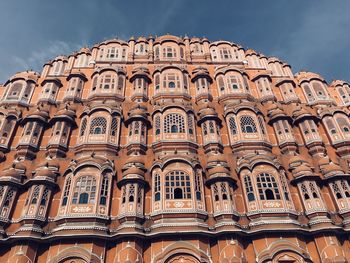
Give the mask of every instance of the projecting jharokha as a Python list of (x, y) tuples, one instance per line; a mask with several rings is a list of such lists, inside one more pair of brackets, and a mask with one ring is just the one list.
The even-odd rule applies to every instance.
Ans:
[(299, 262), (350, 262), (350, 177), (349, 173), (350, 157), (350, 88), (348, 83), (338, 80), (328, 84), (319, 74), (308, 72), (292, 73), (290, 66), (273, 57), (267, 57), (254, 51), (226, 41), (209, 42), (206, 38), (182, 38), (167, 35), (159, 37), (139, 38), (126, 41), (113, 39), (65, 56), (60, 56), (45, 64), (41, 73), (27, 71), (14, 74), (0, 89), (0, 262), (75, 262), (136, 262), (173, 263)]

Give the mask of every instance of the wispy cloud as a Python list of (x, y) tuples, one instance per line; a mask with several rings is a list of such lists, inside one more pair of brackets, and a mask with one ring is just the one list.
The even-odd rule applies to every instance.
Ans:
[(20, 68), (28, 69), (30, 68), (36, 70), (40, 69), (43, 64), (59, 55), (66, 55), (77, 49), (82, 46), (76, 44), (68, 43), (63, 41), (57, 40), (59, 41), (49, 41), (48, 46), (40, 48), (39, 50), (35, 50), (31, 52), (28, 56), (23, 57), (13, 56), (14, 65)]

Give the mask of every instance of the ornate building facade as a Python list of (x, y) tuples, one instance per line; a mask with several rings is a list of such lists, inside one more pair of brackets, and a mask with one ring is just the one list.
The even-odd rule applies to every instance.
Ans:
[(205, 38), (167, 36), (132, 39), (128, 41), (113, 39), (79, 51), (68, 56), (60, 56), (45, 64), (41, 73), (28, 71), (15, 74), (0, 89), (0, 262), (155, 262), (177, 263), (220, 262), (230, 263), (247, 262), (299, 263), (304, 262), (350, 262), (350, 119), (350, 88), (348, 82), (337, 80), (329, 84), (318, 74), (307, 72), (293, 74), (288, 64), (227, 41), (210, 42)]

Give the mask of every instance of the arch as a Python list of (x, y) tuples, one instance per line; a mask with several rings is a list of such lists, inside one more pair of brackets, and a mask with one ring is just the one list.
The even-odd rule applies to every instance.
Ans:
[(228, 244), (220, 251), (219, 258), (220, 263), (247, 263), (246, 256), (243, 248), (236, 242), (232, 240), (230, 240), (232, 241)]
[(345, 257), (344, 252), (342, 248), (336, 245), (329, 245), (322, 249), (321, 254), (321, 261), (325, 263), (331, 263), (335, 262), (340, 263), (346, 263), (348, 262)]
[(98, 263), (102, 263), (102, 259), (100, 259), (100, 257), (94, 253), (90, 252), (86, 249), (82, 247), (75, 245), (75, 246), (64, 249), (58, 253), (58, 254), (48, 261), (48, 263), (62, 263), (66, 261), (64, 260), (72, 259), (73, 257), (79, 259), (84, 261), (82, 262)]
[[(267, 248), (263, 250), (258, 254), (256, 258), (258, 263), (279, 262), (275, 260), (286, 255), (289, 257), (296, 258), (300, 258), (304, 261), (295, 261), (298, 263), (304, 263), (302, 262), (312, 263), (311, 259), (308, 253), (297, 245), (287, 240), (279, 240), (271, 243)], [(285, 254), (280, 254), (283, 253)]]
[(136, 249), (128, 244), (126, 247), (121, 250), (120, 251), (115, 257), (115, 262), (120, 263), (124, 262), (127, 263), (143, 263), (143, 257), (141, 253)]
[(189, 255), (197, 261), (193, 261), (196, 263), (212, 263), (212, 262), (209, 258), (206, 252), (197, 247), (193, 244), (187, 241), (178, 241), (169, 245), (158, 254), (155, 257), (153, 262), (155, 263), (172, 262), (171, 259), (179, 255)]

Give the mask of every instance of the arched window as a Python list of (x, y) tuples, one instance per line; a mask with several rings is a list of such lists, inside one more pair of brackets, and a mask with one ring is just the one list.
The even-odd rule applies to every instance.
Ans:
[(175, 72), (168, 72), (166, 71), (162, 73), (163, 79), (163, 88), (165, 89), (170, 88), (168, 89), (173, 89), (177, 88), (177, 89), (181, 87), (180, 80), (180, 78), (179, 73)]
[(349, 133), (350, 132), (349, 123), (348, 119), (340, 115), (341, 116), (337, 115), (339, 116), (336, 116), (336, 120), (339, 127), (340, 127), (341, 131), (345, 133)]
[(38, 199), (39, 195), (40, 188), (37, 184), (33, 189), (31, 200), (31, 204), (37, 204)]
[(259, 194), (260, 200), (281, 200), (280, 195), (277, 183), (273, 175), (266, 173), (262, 173), (257, 176), (257, 186)]
[(206, 122), (203, 122), (202, 127), (204, 136), (208, 134), (208, 130)]
[(224, 79), (222, 75), (221, 75), (217, 77), (217, 81), (218, 85), (220, 91), (223, 92), (225, 91), (225, 86)]
[(314, 96), (313, 95), (312, 91), (309, 84), (305, 84), (303, 85), (304, 91), (305, 93), (308, 101), (311, 102), (315, 100)]
[(114, 90), (116, 83), (116, 74), (103, 74), (100, 78), (100, 90), (103, 91), (107, 92), (112, 91)]
[(318, 81), (313, 81), (312, 84), (312, 86), (315, 92), (317, 97), (320, 99), (326, 99), (328, 98), (328, 94), (326, 92), (324, 88), (324, 84)]
[(255, 122), (251, 116), (242, 116), (240, 119), (240, 123), (241, 129), (243, 133), (257, 133), (257, 128)]
[(265, 126), (262, 116), (258, 116), (258, 120), (261, 131), (264, 136), (266, 133)]
[(172, 171), (165, 176), (165, 185), (166, 199), (190, 199), (191, 197), (191, 189), (190, 176), (184, 172), (180, 171)]
[(92, 176), (81, 176), (76, 180), (72, 201), (73, 204), (78, 204), (76, 203), (83, 204), (94, 204), (95, 202), (96, 188), (96, 179)]
[(87, 125), (87, 120), (88, 119), (84, 118), (81, 123), (80, 132), (80, 136), (83, 136), (85, 133)]
[(192, 115), (188, 115), (188, 130), (189, 134), (192, 134), (190, 135), (194, 134), (194, 128), (193, 121), (193, 117)]
[(238, 91), (242, 89), (242, 83), (241, 76), (233, 75), (229, 75), (231, 76), (227, 76), (227, 80), (229, 85), (230, 90), (233, 92), (240, 92)]
[(244, 182), (247, 195), (248, 201), (251, 202), (251, 201), (255, 201), (255, 197), (253, 188), (252, 184), (251, 179), (249, 176), (245, 176), (244, 178)]
[(118, 134), (118, 119), (115, 117), (112, 118), (111, 126), (110, 135), (115, 136)]
[(122, 92), (124, 88), (124, 84), (125, 80), (124, 82), (125, 79), (123, 75), (119, 75), (118, 77), (118, 81), (117, 88), (119, 92)]
[(161, 129), (160, 116), (156, 116), (155, 119), (155, 135), (159, 135), (161, 131)]
[(195, 190), (196, 200), (201, 200), (202, 194), (201, 195), (202, 191), (201, 180), (202, 180), (201, 173), (200, 171), (197, 171), (195, 175)]
[(336, 181), (331, 183), (331, 186), (334, 193), (337, 199), (349, 198), (350, 196), (349, 184), (348, 181), (344, 180), (338, 180)]
[(334, 123), (333, 119), (331, 117), (327, 117), (326, 121), (325, 122), (327, 128), (330, 133), (331, 135), (332, 133), (332, 135), (337, 133), (337, 130)]
[(159, 90), (160, 88), (160, 76), (161, 75), (157, 74), (155, 76), (155, 90)]
[(237, 127), (235, 119), (232, 115), (229, 119), (229, 125), (230, 131), (232, 135), (236, 135), (237, 133)]
[(154, 181), (154, 201), (160, 201), (161, 193), (161, 191), (160, 176), (157, 172), (157, 174), (155, 174)]
[(164, 119), (164, 132), (167, 133), (185, 133), (185, 123), (184, 118), (182, 115), (174, 113), (170, 114), (168, 114)]
[(136, 185), (132, 184), (128, 186), (130, 187), (129, 188), (128, 195), (129, 193), (128, 201), (129, 203), (134, 202), (135, 198), (135, 186)]
[(100, 205), (106, 205), (108, 193), (109, 185), (109, 180), (107, 176), (103, 176), (100, 192)]
[[(10, 136), (11, 132), (15, 124), (16, 120), (12, 119), (6, 119), (3, 124), (2, 129), (0, 132), (1, 136), (5, 138), (11, 137)], [(1, 128), (1, 123), (0, 126)]]
[(97, 117), (93, 119), (92, 120), (90, 126), (90, 134), (106, 134), (107, 121), (106, 120), (104, 117)]
[(47, 200), (49, 195), (49, 189), (47, 188), (45, 188), (40, 202), (40, 206), (45, 206), (47, 204)]
[(10, 87), (8, 92), (7, 93), (6, 99), (9, 100), (15, 100), (19, 99), (19, 97), (23, 87), (23, 83), (19, 81), (15, 81)]
[(68, 205), (67, 204), (69, 194), (70, 190), (71, 182), (71, 177), (68, 177), (66, 181), (66, 183), (63, 194), (62, 203), (61, 205), (64, 206)]
[(5, 198), (3, 207), (8, 208), (12, 202), (13, 199), (15, 194), (15, 191), (11, 188), (7, 193)]

